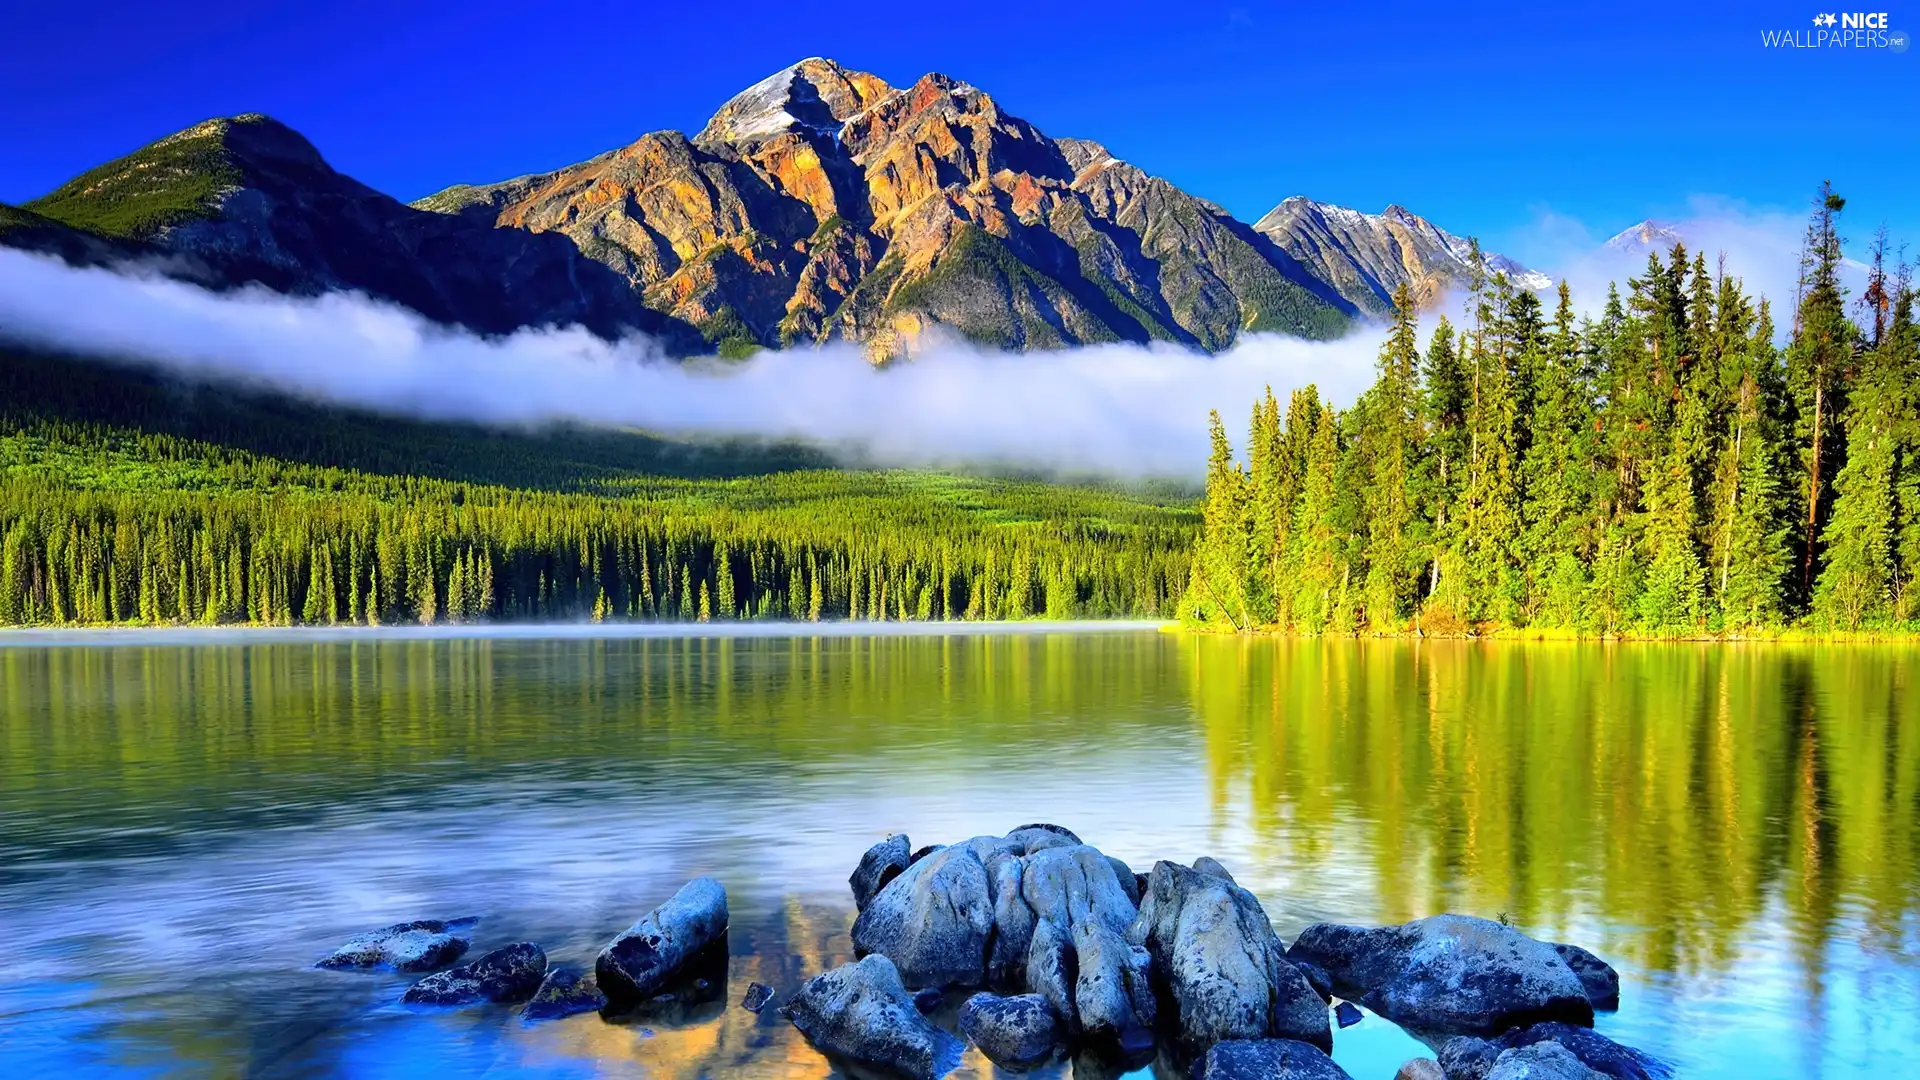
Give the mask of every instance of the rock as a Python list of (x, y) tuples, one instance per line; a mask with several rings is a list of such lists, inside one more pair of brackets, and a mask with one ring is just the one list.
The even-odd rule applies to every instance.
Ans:
[(862, 955), (877, 953), (888, 956), (907, 985), (918, 987), (979, 986), (986, 982), (989, 937), (996, 913), (986, 868), (972, 841), (940, 849), (911, 865), (876, 896), (857, 917), (851, 933), (855, 949)]
[(605, 995), (599, 990), (595, 974), (564, 967), (550, 968), (536, 991), (521, 1011), (522, 1018), (528, 1020), (554, 1019), (604, 1009), (607, 1003)]
[(1079, 1032), (1077, 1012), (1074, 997), (1078, 971), (1077, 956), (1072, 940), (1067, 933), (1051, 920), (1041, 920), (1034, 931), (1026, 975), (1026, 984), (1029, 991), (1045, 998), (1063, 1021), (1069, 1035), (1077, 1036)]
[(514, 1003), (526, 1001), (540, 988), (547, 968), (545, 953), (535, 943), (519, 942), (491, 951), (472, 963), (428, 976), (408, 989), (401, 1000), (408, 1004), (455, 1006), (485, 1002)]
[(1484, 1059), (1489, 1060), (1506, 1050), (1526, 1047), (1544, 1042), (1554, 1042), (1566, 1048), (1588, 1068), (1616, 1080), (1664, 1080), (1671, 1075), (1671, 1067), (1651, 1055), (1616, 1042), (1591, 1029), (1557, 1022), (1546, 1022), (1511, 1030), (1487, 1041), (1488, 1052)]
[(722, 942), (729, 922), (725, 889), (713, 878), (701, 877), (686, 883), (673, 897), (610, 942), (596, 958), (598, 984), (613, 1006), (623, 1008), (655, 996), (698, 959), (703, 950)]
[(1261, 1039), (1257, 1040), (1225, 1040), (1213, 1045), (1192, 1071), (1193, 1080), (1351, 1080), (1350, 1076), (1318, 1047), (1292, 1039)]
[(995, 1065), (1009, 1069), (1026, 1069), (1047, 1061), (1054, 1055), (1064, 1036), (1062, 1021), (1044, 997), (1034, 994), (1004, 997), (990, 993), (972, 995), (962, 1007), (959, 1016), (960, 1029)]
[(1414, 1058), (1404, 1063), (1395, 1074), (1394, 1080), (1449, 1080), (1440, 1063), (1433, 1058)]
[(1237, 884), (1225, 867), (1216, 860), (1207, 856), (1203, 856), (1195, 860), (1193, 867), (1198, 872), (1223, 879), (1230, 883)]
[(1429, 1034), (1489, 1034), (1538, 1021), (1555, 1020), (1591, 1027), (1594, 1009), (1578, 977), (1553, 947), (1496, 922), (1466, 916), (1439, 915), (1396, 926), (1369, 928), (1322, 923), (1306, 928), (1286, 955), (1323, 967), (1333, 981), (1335, 991), (1404, 1026)]
[(1603, 1075), (1588, 1068), (1569, 1050), (1556, 1042), (1542, 1042), (1523, 1047), (1501, 1051), (1485, 1080), (1603, 1080)]
[(782, 1011), (816, 1048), (870, 1067), (895, 1070), (917, 1080), (933, 1080), (957, 1064), (961, 1047), (956, 1039), (932, 1025), (915, 1008), (892, 961), (877, 953), (812, 978), (790, 999)]
[(1437, 1057), (1447, 1080), (1484, 1080), (1502, 1049), (1483, 1039), (1473, 1036), (1455, 1036), (1439, 1045)]
[(1114, 871), (1119, 884), (1136, 910), (1141, 900), (1141, 884), (1145, 876), (1135, 874), (1125, 862), (1109, 854), (1107, 860)]
[(1339, 1027), (1343, 1029), (1360, 1023), (1363, 1018), (1362, 1011), (1350, 1002), (1341, 1001), (1335, 1009), (1335, 1017)]
[(912, 1001), (917, 1011), (924, 1015), (930, 1015), (938, 1010), (945, 1001), (945, 995), (941, 990), (934, 988), (923, 988), (913, 994)]
[(989, 869), (992, 876), (993, 914), (993, 931), (988, 961), (987, 984), (999, 988), (1016, 988), (1022, 985), (1028, 960), (1035, 920), (1034, 912), (1023, 899), (1021, 889), (1025, 863), (1021, 858), (1004, 851), (989, 859)]
[(752, 1013), (759, 1014), (773, 997), (773, 990), (764, 984), (752, 981), (749, 985), (742, 1001), (742, 1007)]
[(910, 856), (909, 861), (909, 865), (916, 863), (928, 856), (942, 849), (943, 845), (927, 845), (915, 850)]
[(1233, 1040), (1296, 1039), (1330, 1051), (1331, 1032), (1325, 1003), (1286, 955), (1257, 899), (1228, 880), (1163, 861), (1155, 865), (1137, 918), (1127, 932), (1127, 941), (1145, 947), (1177, 1010), (1176, 1027), (1189, 1050), (1198, 1052), (1218, 1041)]
[[(1007, 838), (1022, 844), (1027, 852), (1043, 850), (1050, 846), (1078, 846), (1084, 843), (1074, 832), (1061, 826), (1045, 823), (1032, 823), (1018, 826), (1008, 832)], [(1036, 833), (1050, 833), (1052, 838), (1029, 835)]]
[(893, 834), (867, 850), (849, 879), (857, 910), (864, 910), (870, 901), (895, 877), (909, 866), (912, 859), (906, 834)]
[(1333, 996), (1332, 980), (1325, 970), (1313, 963), (1289, 959), (1303, 975), (1309, 984), (1325, 1003), (1331, 1004)]
[(1071, 929), (1080, 920), (1091, 918), (1118, 932), (1124, 932), (1137, 915), (1137, 906), (1120, 884), (1113, 866), (1097, 849), (1083, 844), (1048, 848), (1026, 855), (1021, 880), (1021, 897), (1037, 919), (1052, 919), (1058, 926)]
[(469, 946), (465, 932), (478, 922), (474, 917), (447, 921), (421, 920), (397, 924), (355, 936), (317, 963), (317, 967), (334, 970), (356, 970), (387, 969), (404, 972), (426, 971), (452, 963), (464, 955)]
[(1074, 981), (1073, 1007), (1077, 1015), (1079, 1031), (1089, 1039), (1118, 1046), (1124, 1053), (1152, 1048), (1156, 1005), (1151, 980), (1151, 956), (1144, 947), (1129, 944), (1121, 934), (1095, 921), (1083, 921), (1075, 926), (1073, 945), (1077, 969)]
[(1611, 966), (1590, 951), (1574, 945), (1556, 943), (1551, 946), (1576, 974), (1596, 1011), (1616, 1011), (1619, 1006), (1620, 983), (1618, 974)]

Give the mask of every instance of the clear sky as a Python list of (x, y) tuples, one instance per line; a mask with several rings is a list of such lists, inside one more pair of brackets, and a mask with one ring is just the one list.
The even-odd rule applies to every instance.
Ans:
[[(1684, 217), (1695, 196), (1798, 212), (1824, 177), (1850, 198), (1850, 234), (1863, 238), (1882, 220), (1920, 247), (1920, 53), (1883, 48), (1766, 49), (1763, 30), (1809, 30), (1831, 0), (1705, 4), (1272, 5), (1204, 0), (1075, 4), (1029, 0), (864, 4), (722, 2), (529, 4), (524, 1), (162, 4), (105, 0), (76, 8), (57, 3), (15, 4), (0, 39), (0, 201), (26, 201), (91, 166), (207, 116), (265, 111), (308, 135), (336, 167), (400, 198), (569, 164), (658, 128), (694, 130), (731, 94), (794, 60), (822, 54), (901, 85), (932, 69), (970, 81), (1051, 135), (1087, 137), (1250, 220), (1293, 193), (1376, 211), (1394, 202), (1521, 255), (1538, 241), (1541, 220), (1578, 221), (1601, 237), (1644, 217)], [(1887, 13), (1892, 29), (1920, 28), (1919, 6)]]

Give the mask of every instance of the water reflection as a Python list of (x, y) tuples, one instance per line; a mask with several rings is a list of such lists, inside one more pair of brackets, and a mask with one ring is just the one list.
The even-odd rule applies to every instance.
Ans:
[[(1624, 968), (1626, 1008), (1601, 1026), (1706, 1076), (1877, 1076), (1920, 1049), (1920, 729), (1907, 649), (1244, 641), (1147, 633), (887, 637), (350, 640), (0, 649), (0, 901), (12, 946), (0, 954), (0, 1070), (10, 1075), (479, 1075), (826, 1076), (830, 1068), (772, 1012), (610, 1025), (590, 1016), (529, 1028), (492, 1009), (425, 1015), (394, 1008), (401, 981), (305, 969), (339, 938), (401, 917), (481, 913), (480, 947), (526, 937), (574, 965), (691, 875), (714, 873), (733, 895), (731, 1001), (754, 979), (784, 990), (851, 955), (846, 875), (868, 842), (898, 828), (922, 843), (1057, 819), (1143, 870), (1155, 858), (1218, 854), (1266, 903), (1283, 935), (1314, 919), (1398, 920), (1447, 909), (1509, 916), (1529, 931), (1592, 945)], [(1337, 1036), (1336, 1056), (1361, 1080), (1384, 1080), (1415, 1047), (1373, 1018)]]

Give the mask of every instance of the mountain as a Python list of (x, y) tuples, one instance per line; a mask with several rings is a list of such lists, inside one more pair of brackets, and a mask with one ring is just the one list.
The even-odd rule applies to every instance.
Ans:
[(1649, 219), (1640, 222), (1622, 231), (1606, 241), (1603, 246), (1606, 251), (1633, 256), (1644, 256), (1650, 253), (1666, 254), (1676, 244), (1685, 243), (1685, 238), (1677, 227)]
[(692, 138), (668, 130), (557, 172), (449, 189), (414, 203), (418, 208), (538, 234), (559, 233), (627, 280), (654, 307), (735, 348), (838, 339), (864, 341), (880, 356), (894, 355), (930, 327), (945, 326), (975, 340), (1015, 349), (1122, 340), (1168, 340), (1218, 350), (1249, 329), (1325, 338), (1344, 332), (1356, 310), (1270, 242), (1217, 207), (1117, 159), (1095, 143), (1050, 138), (971, 85), (933, 73), (904, 88), (815, 57), (778, 72), (734, 97)]
[(111, 256), (165, 256), (164, 271), (218, 287), (257, 284), (294, 295), (353, 289), (407, 306), (434, 320), (493, 334), (552, 323), (578, 323), (607, 336), (638, 329), (692, 345), (692, 335), (640, 302), (622, 279), (562, 238), (487, 227), (462, 218), (416, 210), (333, 170), (304, 137), (266, 116), (249, 115), (200, 123), (83, 174), (0, 220), (0, 243), (58, 253), (76, 262), (103, 262)]
[[(1375, 317), (1391, 313), (1391, 294), (1402, 283), (1410, 284), (1422, 308), (1436, 303), (1447, 290), (1463, 286), (1470, 275), (1470, 243), (1395, 204), (1376, 215), (1296, 196), (1285, 200), (1260, 219), (1253, 227), (1360, 310)], [(1484, 253), (1487, 271), (1503, 273), (1517, 287), (1537, 291), (1553, 286), (1549, 276), (1526, 268), (1503, 255)]]
[[(254, 283), (299, 296), (349, 288), (485, 334), (575, 322), (607, 337), (638, 329), (661, 338), (672, 351), (741, 355), (755, 348), (837, 340), (863, 342), (877, 360), (904, 354), (923, 333), (941, 330), (1014, 351), (1108, 341), (1167, 341), (1216, 352), (1251, 330), (1329, 339), (1361, 318), (1385, 314), (1394, 286), (1410, 281), (1426, 304), (1465, 278), (1468, 242), (1397, 206), (1377, 216), (1293, 197), (1252, 225), (1085, 140), (1049, 137), (973, 85), (932, 73), (902, 88), (819, 57), (779, 71), (728, 100), (695, 135), (661, 130), (570, 167), (486, 184), (453, 186), (407, 206), (337, 171), (300, 134), (259, 114), (206, 121), (90, 171), (22, 208), (0, 208), (0, 244), (49, 251), (86, 265), (146, 256), (158, 270), (224, 288)], [(1546, 287), (1546, 278), (1495, 254), (1487, 263), (1526, 288)]]

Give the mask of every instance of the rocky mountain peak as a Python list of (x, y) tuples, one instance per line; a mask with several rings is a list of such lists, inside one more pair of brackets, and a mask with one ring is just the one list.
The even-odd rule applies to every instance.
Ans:
[(1604, 247), (1607, 251), (1635, 255), (1644, 255), (1650, 252), (1666, 252), (1676, 244), (1684, 242), (1685, 238), (1677, 227), (1648, 218), (1625, 229), (1605, 242)]
[(843, 123), (894, 90), (875, 75), (846, 68), (831, 60), (814, 56), (778, 71), (736, 95), (715, 113), (694, 141), (703, 145), (728, 143), (753, 145), (790, 133), (835, 139)]

